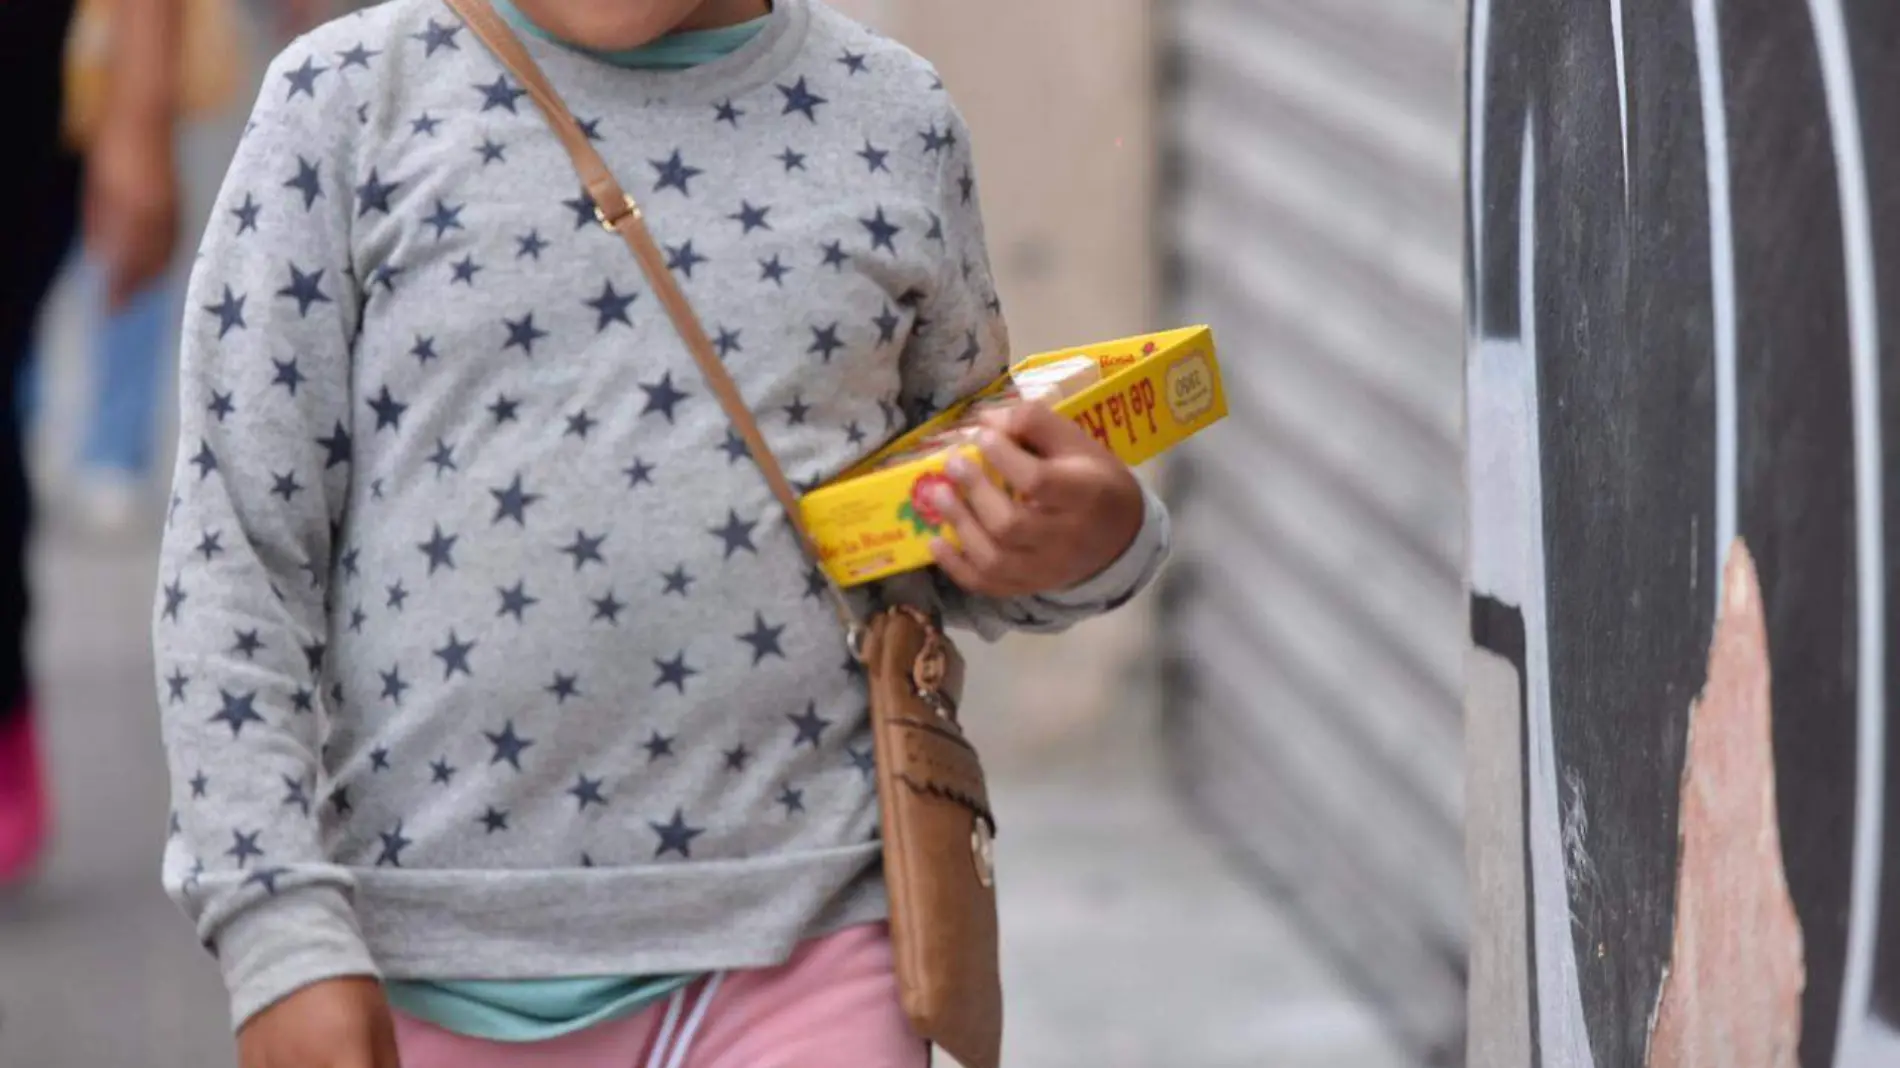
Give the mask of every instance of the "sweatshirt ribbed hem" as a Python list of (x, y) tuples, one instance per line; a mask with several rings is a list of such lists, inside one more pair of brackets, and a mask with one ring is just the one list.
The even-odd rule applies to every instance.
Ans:
[(378, 971), (359, 931), (347, 897), (337, 888), (313, 885), (267, 899), (221, 926), (214, 939), (231, 1002), (233, 1028), (241, 1027), (253, 1015), (302, 988), (324, 980), (353, 976), (377, 976)]
[(773, 966), (783, 962), (805, 939), (888, 915), (877, 842), (858, 846), (753, 860), (669, 866), (512, 871), (430, 871), (358, 870), (358, 911), (363, 932), (384, 975), (399, 979), (512, 980), (597, 975), (646, 975)]

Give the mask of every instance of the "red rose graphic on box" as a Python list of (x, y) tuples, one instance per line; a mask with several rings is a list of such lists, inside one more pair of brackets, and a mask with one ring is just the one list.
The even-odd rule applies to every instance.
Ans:
[(955, 484), (948, 476), (938, 470), (922, 474), (912, 485), (909, 501), (900, 508), (898, 517), (911, 523), (918, 534), (928, 533), (935, 534), (941, 530), (944, 520), (933, 499), (935, 488), (941, 487), (954, 493)]

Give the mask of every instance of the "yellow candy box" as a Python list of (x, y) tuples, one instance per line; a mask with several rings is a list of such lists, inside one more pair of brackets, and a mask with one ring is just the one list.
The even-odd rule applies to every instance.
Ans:
[[(1197, 326), (1030, 356), (1014, 365), (1012, 372), (1080, 357), (1095, 360), (1103, 380), (1054, 405), (1130, 466), (1145, 462), (1227, 416), (1227, 406), (1210, 328)], [(958, 450), (975, 455), (975, 446), (963, 446), (894, 465), (885, 462), (954, 424), (975, 404), (1005, 391), (1013, 380), (1006, 375), (891, 443), (855, 468), (801, 499), (802, 512), (828, 572), (842, 586), (855, 586), (932, 564), (929, 546), (934, 537), (956, 538), (927, 500), (929, 487), (947, 482), (944, 465)]]

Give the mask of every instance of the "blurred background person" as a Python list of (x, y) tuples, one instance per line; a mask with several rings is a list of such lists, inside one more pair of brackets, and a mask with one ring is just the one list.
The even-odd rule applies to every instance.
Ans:
[(34, 698), (26, 666), (29, 598), (25, 559), (32, 515), (17, 397), (18, 365), (27, 355), (39, 310), (83, 211), (87, 245), (98, 262), (110, 302), (119, 304), (163, 273), (177, 235), (177, 196), (172, 125), (178, 81), (179, 0), (120, 0), (108, 79), (101, 91), (97, 121), (89, 133), (82, 206), (79, 163), (66, 138), (64, 51), (74, 5), (61, 0), (0, 8), (0, 35), (9, 53), (0, 64), (17, 136), (11, 165), (0, 170), (0, 204), (15, 212), (0, 291), (0, 498), (0, 884), (20, 878), (38, 858), (50, 819), (35, 730)]
[[(58, 486), (64, 504), (73, 507), (89, 529), (101, 534), (123, 532), (136, 520), (150, 485), (150, 465), (178, 317), (176, 280), (169, 271), (113, 308), (107, 304), (101, 268), (76, 248), (63, 283), (73, 287), (80, 302), (95, 312), (89, 319), (87, 420), (71, 477)], [(22, 426), (35, 424), (47, 346), (41, 341), (21, 368), (19, 388)]]
[[(70, 506), (94, 533), (123, 533), (134, 525), (151, 497), (151, 468), (176, 340), (184, 265), (174, 262), (152, 281), (128, 293), (112, 293), (103, 264), (75, 241), (61, 283), (85, 320), (87, 360), (80, 440), (70, 443), (77, 456), (56, 455), (40, 466), (40, 481), (58, 492), (43, 503)], [(178, 115), (183, 120), (214, 120), (240, 104), (246, 76), (240, 0), (180, 0)], [(117, 0), (78, 0), (68, 34), (65, 55), (64, 138), (81, 155), (97, 133), (107, 96)], [(323, 0), (246, 0), (254, 22), (279, 43), (304, 32), (328, 13)], [(42, 409), (40, 392), (48, 375), (44, 369), (59, 340), (41, 336), (22, 370), (18, 386), (23, 420), (30, 427)]]

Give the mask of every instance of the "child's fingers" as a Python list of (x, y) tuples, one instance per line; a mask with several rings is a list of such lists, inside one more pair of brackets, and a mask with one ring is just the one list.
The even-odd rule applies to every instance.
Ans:
[(936, 495), (936, 502), (946, 521), (956, 533), (961, 544), (960, 549), (951, 546), (954, 558), (967, 565), (961, 578), (956, 570), (946, 569), (963, 584), (963, 576), (977, 582), (978, 586), (965, 585), (966, 589), (997, 596), (1014, 585), (1011, 575), (1014, 555), (1009, 549), (997, 542), (962, 496), (945, 488)]
[(940, 538), (932, 542), (931, 550), (936, 564), (959, 588), (979, 596), (997, 598), (1020, 596), (1025, 590), (1020, 583), (1010, 580), (997, 569), (979, 564), (965, 551)]
[(953, 457), (949, 465), (949, 473), (962, 489), (964, 502), (985, 531), (1000, 545), (1019, 548), (1034, 548), (1033, 514), (987, 476), (979, 465), (965, 457)]
[(938, 567), (960, 588), (970, 593), (987, 597), (1005, 596), (964, 554), (945, 540), (939, 539), (932, 543), (932, 554)]
[(1102, 446), (1072, 420), (1055, 412), (1053, 408), (1041, 403), (1019, 404), (996, 415), (991, 426), (1036, 455), (1047, 458), (1075, 454), (1084, 454), (1099, 450)]
[(985, 428), (979, 437), (978, 445), (984, 457), (1016, 494), (1033, 500), (1042, 488), (1045, 480), (1044, 461), (1029, 452), (1007, 433), (994, 426)]
[(963, 496), (947, 487), (937, 489), (934, 500), (945, 521), (956, 533), (961, 544), (961, 553), (980, 569), (989, 570), (1001, 559), (1001, 550)]
[[(1087, 503), (1074, 478), (1078, 465), (1096, 462), (1100, 458), (1087, 452), (1038, 455), (993, 426), (986, 430), (978, 443), (987, 461), (1000, 474), (1011, 491), (1029, 506), (1029, 511), (1057, 512), (1074, 509)], [(1061, 417), (1050, 413), (1050, 418), (1061, 421)]]

